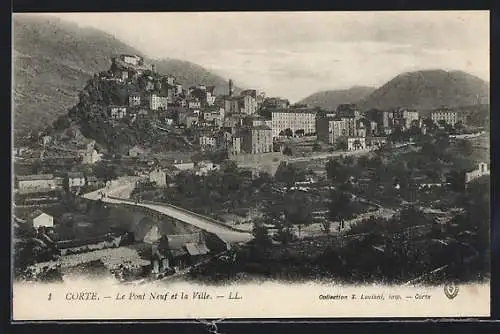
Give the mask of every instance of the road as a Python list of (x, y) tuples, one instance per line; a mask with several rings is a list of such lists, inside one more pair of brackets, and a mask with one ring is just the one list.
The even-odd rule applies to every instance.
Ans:
[[(206, 218), (197, 214), (188, 212), (169, 205), (142, 203), (137, 203), (136, 205), (151, 209), (163, 214), (217, 235), (223, 240), (229, 243), (238, 243), (250, 241), (253, 237), (251, 233), (236, 231), (221, 224), (217, 224)], [(109, 187), (83, 195), (83, 197), (92, 200), (100, 199), (99, 192), (103, 192), (107, 195), (102, 200), (105, 202), (115, 204), (131, 204), (130, 200), (127, 199), (135, 185), (136, 178), (129, 178), (118, 180), (113, 182)], [(108, 196), (123, 198), (122, 199), (112, 198)]]
[[(360, 156), (370, 154), (376, 151), (372, 149), (359, 149), (361, 150), (347, 151), (337, 151), (325, 153), (319, 153), (308, 156), (283, 156), (282, 160), (270, 163), (270, 164), (279, 165), (281, 161), (284, 161), (292, 163), (295, 162), (305, 162), (313, 160), (323, 160), (343, 156)], [(250, 162), (252, 163), (238, 164), (238, 167), (243, 168), (252, 168), (257, 167), (260, 163)], [(393, 148), (399, 148), (407, 146), (413, 144), (409, 143), (395, 144)]]

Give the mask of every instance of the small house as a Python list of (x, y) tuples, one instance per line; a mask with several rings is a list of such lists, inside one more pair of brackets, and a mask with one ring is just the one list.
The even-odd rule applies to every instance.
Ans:
[(218, 170), (219, 166), (209, 161), (201, 161), (203, 162), (199, 162), (196, 166), (195, 165), (196, 175), (201, 175), (199, 176), (205, 175), (212, 171)]
[(52, 137), (48, 135), (44, 136), (42, 138), (42, 145), (44, 145), (45, 146), (50, 144), (52, 140)]
[(364, 137), (348, 137), (347, 140), (347, 150), (349, 151), (362, 150), (366, 149), (366, 142)]
[(190, 128), (198, 124), (199, 120), (199, 115), (195, 114), (196, 113), (192, 113), (185, 116), (185, 124), (186, 128)]
[(490, 173), (487, 163), (482, 162), (478, 164), (478, 168), (472, 171), (465, 173), (465, 182), (466, 184), (476, 179), (485, 175), (489, 175)]
[(145, 155), (146, 151), (141, 147), (137, 145), (129, 149), (129, 156), (132, 157), (141, 157)]
[(30, 227), (37, 229), (41, 227), (52, 228), (54, 227), (54, 217), (38, 209), (28, 215), (28, 219), (26, 220)]
[(88, 176), (86, 179), (86, 184), (91, 187), (97, 188), (101, 188), (105, 186), (105, 182), (95, 176)]
[(78, 188), (85, 186), (85, 177), (83, 173), (81, 172), (71, 172), (67, 174), (68, 181), (68, 185), (69, 189)]
[(171, 267), (177, 270), (181, 270), (187, 267), (195, 264), (206, 259), (210, 252), (209, 248), (207, 247), (203, 232), (185, 235), (170, 235), (166, 237), (166, 249), (168, 261)]
[(182, 160), (178, 160), (174, 161), (174, 166), (177, 170), (183, 171), (190, 170), (194, 169), (195, 165), (194, 162), (185, 162)]
[(162, 170), (160, 168), (156, 168), (150, 172), (149, 175), (149, 181), (153, 183), (153, 182), (156, 183), (157, 186), (161, 187), (166, 186), (167, 182), (167, 180), (166, 173)]
[(132, 107), (140, 106), (141, 104), (141, 97), (139, 94), (135, 93), (131, 94), (130, 94), (128, 98), (129, 106)]
[(99, 161), (102, 160), (102, 154), (98, 153), (95, 149), (90, 149), (92, 150), (81, 150), (79, 153), (79, 155), (82, 159), (82, 163), (85, 164), (94, 164)]
[(34, 175), (30, 175), (18, 176), (17, 179), (19, 193), (25, 193), (48, 192), (62, 188), (60, 184), (53, 174), (36, 174)]
[(110, 117), (115, 120), (117, 120), (121, 119), (125, 117), (127, 113), (127, 107), (123, 106), (110, 106)]

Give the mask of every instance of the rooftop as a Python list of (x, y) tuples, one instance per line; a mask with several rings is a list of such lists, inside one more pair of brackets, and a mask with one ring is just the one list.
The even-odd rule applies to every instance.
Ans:
[(69, 172), (67, 173), (68, 177), (73, 178), (83, 178), (84, 176), (85, 175), (81, 172)]
[(17, 176), (18, 181), (23, 181), (42, 180), (49, 180), (54, 178), (54, 175), (52, 174), (34, 174), (36, 175), (31, 175)]
[(265, 125), (258, 125), (250, 127), (252, 130), (271, 130), (271, 128), (269, 126)]
[(27, 218), (32, 220), (33, 219), (40, 216), (40, 215), (45, 214), (47, 214), (39, 209), (37, 209), (35, 210), (28, 215)]
[(315, 114), (318, 112), (314, 109), (308, 108), (297, 108), (295, 109), (281, 109), (273, 110), (272, 113), (302, 113)]
[(184, 244), (189, 255), (204, 255), (210, 252), (210, 251), (204, 243), (190, 243), (192, 242)]
[(144, 148), (140, 147), (142, 146), (136, 145), (131, 148), (129, 149), (131, 150), (135, 150), (144, 151)]
[(199, 243), (200, 239), (200, 233), (191, 233), (193, 234), (188, 234), (168, 235), (167, 238), (168, 242), (168, 246), (170, 250), (180, 249), (184, 247), (186, 244), (191, 243), (195, 243), (195, 244)]

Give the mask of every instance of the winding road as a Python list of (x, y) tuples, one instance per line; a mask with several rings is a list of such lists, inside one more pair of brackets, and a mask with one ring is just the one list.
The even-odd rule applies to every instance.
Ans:
[(114, 204), (132, 204), (151, 209), (163, 214), (199, 228), (208, 232), (215, 234), (227, 243), (244, 243), (250, 241), (253, 237), (251, 233), (243, 231), (239, 231), (235, 229), (217, 222), (212, 219), (187, 210), (166, 204), (154, 203), (136, 203), (129, 199), (131, 192), (135, 186), (135, 183), (138, 178), (130, 177), (113, 181), (105, 188), (89, 193), (83, 195), (84, 198), (91, 200), (97, 200), (101, 199), (100, 192), (107, 194), (101, 201)]

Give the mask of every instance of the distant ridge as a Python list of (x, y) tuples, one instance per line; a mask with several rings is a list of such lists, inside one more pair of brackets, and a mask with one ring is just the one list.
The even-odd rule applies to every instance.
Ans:
[(298, 102), (300, 104), (306, 104), (312, 107), (319, 107), (325, 110), (335, 110), (339, 104), (354, 103), (364, 98), (373, 92), (377, 88), (371, 87), (359, 86), (355, 86), (349, 89), (339, 90), (334, 90), (322, 91), (312, 94)]
[(399, 107), (405, 107), (426, 110), (432, 109), (438, 106), (458, 107), (478, 104), (489, 104), (489, 83), (477, 77), (462, 71), (426, 70), (420, 71), (404, 73), (397, 76), (357, 103), (361, 109), (366, 110), (374, 108), (379, 109), (389, 109)]

